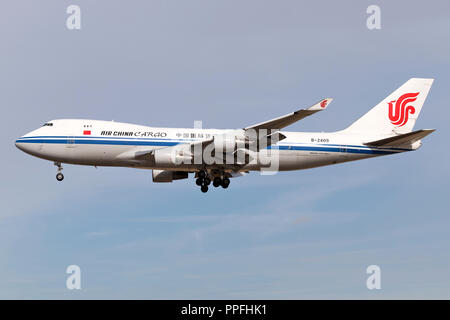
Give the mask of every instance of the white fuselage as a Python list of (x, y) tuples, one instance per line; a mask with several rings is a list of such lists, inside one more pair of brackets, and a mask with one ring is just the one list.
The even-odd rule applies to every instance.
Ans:
[[(37, 157), (61, 163), (97, 166), (115, 166), (184, 171), (195, 171), (195, 165), (183, 165), (160, 168), (147, 159), (136, 159), (136, 153), (202, 140), (232, 131), (233, 130), (176, 128), (160, 128), (108, 121), (67, 119), (51, 121), (46, 125), (23, 136), (16, 141), (16, 146), (25, 152)], [(287, 132), (282, 131), (286, 138), (276, 144), (279, 150), (279, 171), (304, 169), (412, 150), (411, 149), (389, 148), (376, 148), (363, 145), (362, 137), (341, 132), (326, 133), (320, 132), (315, 133)], [(257, 166), (246, 167), (242, 166), (239, 171), (260, 170)]]

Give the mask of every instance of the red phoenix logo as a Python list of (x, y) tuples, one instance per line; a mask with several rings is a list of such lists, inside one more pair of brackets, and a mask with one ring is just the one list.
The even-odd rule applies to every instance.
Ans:
[(327, 104), (327, 100), (323, 100), (320, 104), (321, 107), (324, 108), (325, 108)]
[[(404, 125), (408, 122), (409, 114), (415, 114), (415, 109), (412, 105), (407, 106), (408, 103), (413, 102), (417, 99), (419, 92), (415, 93), (408, 93), (404, 94), (397, 99), (397, 101), (394, 100), (388, 103), (389, 107), (389, 118), (392, 124), (396, 126), (400, 127)], [(393, 106), (395, 102), (395, 107)]]

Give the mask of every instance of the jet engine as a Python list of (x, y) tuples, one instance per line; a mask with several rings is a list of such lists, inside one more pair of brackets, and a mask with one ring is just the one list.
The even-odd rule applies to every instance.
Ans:
[(181, 146), (181, 148), (177, 146), (177, 147), (164, 148), (158, 149), (153, 152), (153, 158), (156, 166), (163, 167), (169, 167), (180, 164), (184, 163), (188, 164), (192, 162), (192, 157), (190, 153), (186, 152)]
[(225, 134), (221, 135), (218, 135), (214, 137), (214, 149), (216, 153), (232, 153), (237, 150), (235, 149), (242, 148), (248, 148), (248, 138), (242, 135), (230, 134)]
[(173, 180), (177, 180), (184, 179), (188, 178), (188, 172), (180, 171), (159, 170), (152, 170), (152, 180), (157, 183), (172, 182)]

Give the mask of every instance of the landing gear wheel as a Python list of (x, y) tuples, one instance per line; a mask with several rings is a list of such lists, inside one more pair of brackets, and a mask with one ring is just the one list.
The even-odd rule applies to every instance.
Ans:
[(219, 177), (215, 177), (213, 181), (213, 186), (215, 187), (219, 187), (222, 183), (222, 179)]
[(58, 167), (56, 178), (58, 181), (62, 181), (64, 179), (64, 175), (60, 172), (63, 170), (62, 166), (60, 162), (54, 162), (54, 165)]
[(206, 172), (203, 170), (202, 170), (198, 172), (198, 177), (202, 179), (204, 179), (206, 176)]
[(196, 179), (196, 184), (197, 186), (201, 186), (203, 183), (203, 179), (199, 178)]
[(208, 190), (208, 186), (206, 185), (202, 185), (201, 187), (201, 191), (204, 193), (206, 193)]
[(229, 178), (226, 177), (222, 179), (222, 186), (224, 189), (228, 188), (228, 187), (230, 183), (230, 182)]
[(203, 179), (203, 181), (204, 185), (208, 186), (209, 184), (210, 186), (211, 180), (209, 177), (207, 177)]

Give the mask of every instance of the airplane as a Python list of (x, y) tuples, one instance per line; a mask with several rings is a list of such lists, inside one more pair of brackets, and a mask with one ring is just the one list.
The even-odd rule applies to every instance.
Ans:
[(204, 193), (208, 191), (208, 186), (212, 183), (214, 187), (228, 188), (231, 178), (245, 175), (251, 171), (272, 172), (298, 170), (317, 167), (416, 150), (422, 145), (421, 139), (432, 133), (434, 128), (412, 131), (434, 79), (412, 78), (405, 83), (347, 128), (334, 132), (289, 132), (282, 129), (306, 117), (326, 109), (332, 99), (326, 98), (308, 108), (299, 110), (277, 118), (239, 129), (167, 128), (153, 127), (110, 121), (75, 119), (63, 119), (46, 122), (43, 126), (22, 136), (15, 141), (15, 145), (21, 150), (33, 156), (52, 161), (57, 167), (57, 181), (64, 180), (62, 163), (93, 166), (108, 166), (152, 169), (152, 182), (168, 182), (189, 178), (189, 173), (194, 174), (196, 183)]

